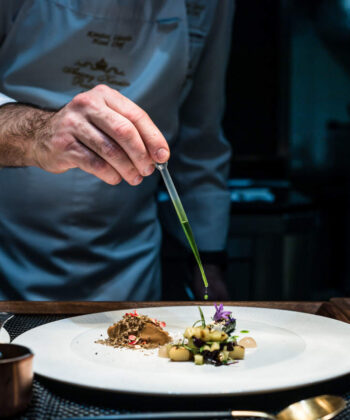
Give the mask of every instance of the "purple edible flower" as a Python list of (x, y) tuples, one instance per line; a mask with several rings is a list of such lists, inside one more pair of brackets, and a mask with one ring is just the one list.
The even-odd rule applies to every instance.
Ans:
[[(225, 322), (225, 326), (231, 325), (230, 324), (235, 322), (236, 320), (235, 318), (231, 317), (231, 315), (229, 315), (226, 319), (228, 320)], [(231, 312), (229, 313), (231, 314)]]
[(230, 320), (231, 317), (230, 316), (232, 312), (230, 311), (224, 311), (224, 308), (222, 303), (221, 305), (220, 303), (219, 308), (216, 303), (214, 305), (216, 309), (213, 320), (217, 322), (221, 320)]

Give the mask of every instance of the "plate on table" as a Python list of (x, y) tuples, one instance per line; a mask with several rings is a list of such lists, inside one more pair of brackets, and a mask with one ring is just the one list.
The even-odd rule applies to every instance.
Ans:
[[(118, 349), (97, 343), (97, 340), (107, 338), (107, 327), (121, 319), (126, 310), (122, 310), (78, 316), (57, 321), (34, 328), (17, 337), (13, 342), (29, 347), (34, 353), (34, 371), (45, 377), (81, 386), (104, 390), (152, 395), (205, 396), (215, 396), (249, 394), (290, 389), (327, 380), (341, 376), (350, 372), (350, 324), (319, 316), (285, 310), (245, 307), (228, 307), (224, 309), (232, 311), (232, 316), (237, 319), (236, 334), (241, 337), (249, 335), (256, 340), (258, 347), (254, 349), (247, 349), (245, 359), (233, 365), (216, 367), (212, 365), (197, 366), (192, 362), (173, 362), (168, 359), (158, 357), (157, 350)], [(180, 337), (186, 328), (200, 318), (197, 306), (174, 306), (136, 309), (138, 313), (166, 322), (166, 330), (174, 337)], [(206, 320), (210, 321), (216, 310), (211, 306), (202, 307)], [(244, 330), (249, 330), (249, 334), (239, 333)]]
[(6, 328), (1, 328), (0, 331), (0, 343), (10, 343), (10, 337), (8, 333), (5, 329)]

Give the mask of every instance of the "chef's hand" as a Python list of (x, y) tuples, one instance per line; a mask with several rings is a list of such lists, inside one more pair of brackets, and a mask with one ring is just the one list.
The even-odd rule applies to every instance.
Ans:
[[(225, 301), (230, 300), (230, 295), (227, 288), (224, 278), (223, 273), (221, 266), (213, 264), (203, 264), (209, 287), (208, 288), (208, 299), (211, 301)], [(196, 300), (204, 300), (204, 286), (202, 277), (200, 272), (197, 266), (194, 267), (192, 288)]]
[(79, 168), (94, 175), (109, 184), (116, 185), (123, 179), (132, 185), (138, 185), (144, 177), (154, 172), (154, 161), (162, 163), (168, 160), (170, 154), (168, 145), (164, 137), (145, 111), (117, 91), (104, 85), (99, 85), (88, 91), (79, 94), (58, 112), (50, 112), (19, 104), (9, 104), (0, 108), (0, 165), (11, 166), (37, 166), (51, 173), (62, 173), (72, 168)]

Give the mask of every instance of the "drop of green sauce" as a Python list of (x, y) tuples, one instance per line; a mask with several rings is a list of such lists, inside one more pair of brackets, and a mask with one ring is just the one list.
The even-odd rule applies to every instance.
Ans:
[(249, 333), (249, 330), (241, 330), (240, 333)]

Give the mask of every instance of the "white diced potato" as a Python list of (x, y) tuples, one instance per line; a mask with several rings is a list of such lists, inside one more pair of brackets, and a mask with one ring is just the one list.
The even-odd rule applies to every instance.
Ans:
[(202, 340), (203, 341), (219, 341), (217, 342), (225, 341), (228, 337), (226, 333), (222, 331), (213, 330), (209, 330), (209, 328), (205, 327), (206, 328), (200, 327), (190, 327), (185, 330), (184, 337), (189, 339), (193, 337), (195, 337)]
[(215, 342), (211, 345), (210, 350), (211, 351), (213, 351), (220, 350), (220, 346), (219, 342)]
[(195, 327), (189, 327), (185, 329), (184, 337), (189, 339), (190, 338), (194, 336), (195, 336)]
[(203, 365), (204, 363), (204, 359), (202, 355), (198, 354), (197, 353), (194, 357), (194, 361), (196, 365)]
[(228, 336), (225, 332), (221, 331), (220, 331), (215, 330), (210, 333), (210, 337), (208, 341), (215, 341), (220, 342), (225, 341), (228, 337)]
[(208, 328), (196, 327), (190, 327), (186, 329), (184, 335), (185, 338), (190, 338), (195, 337), (202, 340), (203, 341), (209, 341), (210, 333), (209, 329)]

